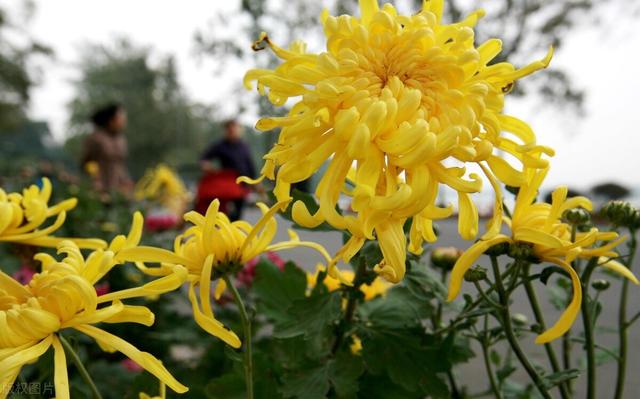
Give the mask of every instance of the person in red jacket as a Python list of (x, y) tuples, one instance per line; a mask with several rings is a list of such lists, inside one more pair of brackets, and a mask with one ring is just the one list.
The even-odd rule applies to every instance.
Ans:
[(236, 178), (240, 176), (256, 177), (256, 170), (249, 146), (242, 138), (243, 132), (242, 127), (235, 119), (224, 122), (224, 137), (220, 140), (213, 143), (205, 150), (200, 159), (200, 165), (204, 175), (199, 185), (196, 206), (197, 212), (204, 213), (212, 200), (218, 198), (221, 203), (221, 210), (226, 213), (232, 221), (240, 219), (249, 191), (245, 185), (236, 183)]

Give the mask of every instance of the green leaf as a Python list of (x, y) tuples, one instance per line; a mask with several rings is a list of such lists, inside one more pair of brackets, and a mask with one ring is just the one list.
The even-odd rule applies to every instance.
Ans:
[(358, 379), (364, 370), (363, 362), (361, 357), (355, 356), (348, 352), (343, 352), (338, 354), (335, 358), (325, 361), (318, 365), (305, 369), (292, 371), (285, 376), (285, 382), (281, 391), (284, 396), (288, 398), (312, 399), (319, 398), (326, 398), (328, 392), (332, 388), (336, 398), (342, 399), (355, 398), (359, 388)]
[(297, 370), (287, 375), (285, 382), (281, 391), (284, 397), (289, 398), (312, 399), (324, 399), (330, 388), (329, 375), (329, 369), (328, 365), (321, 365), (310, 369), (304, 370)]
[(396, 399), (420, 399), (424, 397), (424, 395), (409, 391), (391, 381), (386, 375), (379, 375), (365, 374), (361, 380), (361, 387), (358, 397), (364, 399), (387, 399), (391, 398)]
[(279, 321), (288, 319), (287, 309), (292, 305), (294, 301), (305, 298), (305, 294), (307, 286), (307, 278), (305, 272), (289, 261), (282, 272), (277, 266), (269, 262), (260, 262), (256, 268), (256, 277), (254, 281), (253, 290), (257, 297), (258, 311), (273, 321)]
[(543, 376), (543, 380), (545, 385), (549, 388), (551, 388), (564, 382), (579, 377), (581, 373), (579, 369), (570, 369), (564, 370), (558, 372)]
[(208, 399), (244, 399), (246, 396), (246, 391), (244, 378), (241, 374), (235, 373), (229, 373), (210, 381), (205, 388), (205, 393)]
[(348, 352), (342, 352), (334, 359), (330, 361), (330, 371), (329, 375), (331, 383), (338, 398), (351, 398), (355, 397), (359, 390), (358, 379), (364, 371), (364, 365), (361, 356), (356, 356)]
[(490, 359), (491, 363), (497, 366), (498, 365), (501, 363), (501, 357), (499, 353), (495, 350), (492, 349), (489, 354)]
[(274, 337), (279, 338), (288, 338), (302, 335), (309, 337), (319, 334), (329, 326), (333, 326), (338, 321), (342, 314), (341, 309), (342, 297), (336, 292), (307, 297), (294, 301), (292, 305), (286, 309), (286, 319), (279, 323), (276, 323), (274, 331)]

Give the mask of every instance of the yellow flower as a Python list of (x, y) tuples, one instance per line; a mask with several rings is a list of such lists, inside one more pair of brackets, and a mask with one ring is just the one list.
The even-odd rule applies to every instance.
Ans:
[[(571, 226), (561, 220), (564, 211), (580, 207), (590, 211), (593, 205), (586, 197), (575, 197), (567, 199), (567, 187), (559, 187), (552, 193), (552, 204), (536, 202), (538, 191), (549, 168), (537, 171), (527, 170), (527, 183), (521, 187), (517, 196), (512, 219), (504, 218), (511, 231), (511, 237), (502, 234), (486, 239), (480, 240), (463, 253), (456, 263), (451, 273), (448, 300), (454, 300), (459, 293), (466, 271), (470, 269), (479, 257), (494, 245), (505, 243), (524, 243), (526, 248), (530, 247), (532, 254), (540, 260), (556, 264), (570, 275), (573, 286), (573, 297), (571, 303), (552, 327), (537, 337), (536, 343), (546, 343), (559, 337), (569, 330), (580, 309), (582, 294), (580, 278), (569, 263), (578, 258), (588, 259), (598, 257), (601, 266), (611, 270), (638, 284), (638, 280), (626, 267), (610, 259), (619, 255), (612, 250), (625, 239), (614, 232), (601, 232), (595, 227), (587, 232), (576, 233), (575, 242), (571, 241)], [(608, 243), (597, 246), (599, 241)]]
[(360, 355), (362, 351), (363, 346), (361, 341), (359, 337), (355, 335), (352, 335), (352, 342), (350, 346), (350, 350), (352, 354), (356, 355)]
[(87, 174), (92, 177), (94, 177), (98, 176), (99, 170), (99, 164), (95, 161), (89, 161), (84, 164), (84, 169)]
[[(97, 239), (75, 239), (49, 236), (63, 225), (66, 218), (66, 212), (75, 207), (78, 201), (73, 197), (53, 206), (48, 205), (52, 192), (51, 182), (46, 178), (42, 178), (42, 189), (35, 185), (25, 188), (22, 193), (7, 193), (0, 187), (0, 242), (11, 242), (29, 245), (53, 247), (66, 240), (72, 240), (80, 247), (93, 249), (106, 247), (104, 241)], [(55, 217), (54, 222), (45, 227), (46, 220)]]
[[(316, 249), (327, 261), (331, 258), (322, 246), (313, 242), (301, 241), (294, 231), (289, 231), (290, 240), (272, 244), (277, 230), (277, 222), (274, 216), (282, 206), (286, 206), (287, 201), (277, 203), (271, 209), (262, 203), (258, 204), (263, 214), (259, 221), (253, 226), (245, 221), (230, 222), (227, 216), (219, 210), (219, 200), (213, 200), (204, 216), (194, 211), (185, 214), (184, 219), (194, 225), (176, 238), (173, 252), (156, 247), (139, 247), (122, 250), (119, 255), (125, 259), (137, 262), (139, 267), (143, 272), (153, 275), (162, 275), (172, 272), (168, 265), (177, 264), (186, 267), (189, 274), (189, 298), (192, 304), (194, 318), (198, 325), (210, 334), (219, 338), (234, 348), (240, 347), (241, 343), (237, 335), (228, 329), (214, 317), (211, 305), (211, 280), (236, 272), (248, 261), (266, 252), (275, 251), (301, 246)], [(214, 294), (218, 299), (226, 288), (225, 282), (220, 278)], [(147, 267), (139, 262), (153, 262), (162, 263), (160, 268)], [(195, 289), (199, 286), (199, 301)]]
[(139, 201), (145, 199), (158, 202), (173, 213), (179, 215), (183, 213), (189, 200), (189, 193), (179, 176), (169, 167), (163, 164), (159, 164), (156, 168), (147, 170), (144, 176), (137, 182), (134, 192), (135, 199)]
[[(54, 361), (55, 365), (54, 380), (57, 399), (70, 398), (65, 353), (58, 335), (63, 329), (72, 329), (92, 337), (104, 350), (119, 351), (137, 363), (177, 392), (186, 392), (187, 388), (178, 382), (152, 354), (141, 351), (122, 339), (94, 326), (98, 323), (136, 323), (148, 326), (154, 323), (154, 314), (145, 306), (132, 306), (123, 304), (122, 300), (175, 290), (185, 281), (187, 274), (185, 268), (175, 267), (173, 274), (157, 279), (142, 286), (98, 296), (94, 286), (115, 266), (121, 263), (118, 256), (120, 250), (138, 245), (142, 228), (142, 216), (136, 213), (130, 235), (116, 237), (107, 250), (98, 249), (84, 258), (77, 245), (70, 241), (63, 241), (58, 248), (58, 253), (66, 255), (60, 262), (48, 254), (40, 253), (34, 257), (42, 263), (42, 271), (34, 276), (29, 285), (22, 285), (4, 273), (0, 272), (0, 359), (0, 386), (11, 386), (23, 366), (36, 360), (52, 346), (54, 350)], [(8, 393), (2, 392), (0, 398), (5, 398)]]
[[(364, 295), (365, 302), (379, 296), (384, 296), (391, 286), (388, 282), (381, 278), (377, 278), (370, 284), (363, 284), (360, 286), (360, 290)], [(328, 275), (327, 275), (323, 282), (324, 284), (330, 292), (340, 289), (343, 283), (339, 280)], [(319, 272), (326, 270), (323, 266), (318, 266), (315, 273), (307, 273), (307, 284), (309, 289), (313, 289), (316, 285)], [(355, 275), (354, 271), (348, 270), (341, 272), (342, 276), (348, 281), (348, 285), (352, 285)]]
[[(294, 42), (288, 50), (278, 47), (263, 33), (253, 48), (260, 49), (268, 46), (283, 62), (274, 69), (253, 69), (245, 75), (245, 85), (250, 89), (254, 80), (259, 92), (277, 106), (283, 106), (291, 99), (296, 99), (287, 116), (261, 118), (256, 127), (263, 131), (281, 128), (278, 142), (266, 156), (260, 179), (268, 178), (276, 181), (275, 194), (279, 201), (290, 199), (290, 184), (310, 178), (326, 160), (330, 163), (315, 192), (321, 205), (314, 215), (299, 201), (293, 204), (293, 218), (301, 225), (311, 227), (327, 222), (336, 228), (349, 230), (352, 237), (334, 259), (347, 262), (361, 247), (366, 239), (378, 239), (385, 260), (375, 268), (387, 281), (398, 282), (405, 274), (406, 240), (402, 225), (412, 216), (409, 250), (420, 255), (423, 242), (436, 240), (431, 221), (451, 215), (452, 207), (440, 208), (435, 205), (440, 183), (457, 190), (460, 213), (459, 232), (464, 239), (472, 239), (478, 234), (478, 214), (470, 195), (481, 190), (482, 180), (475, 174), (466, 175), (465, 165), (471, 163), (487, 164), (483, 170), (489, 179), (497, 178), (508, 185), (519, 186), (524, 182), (523, 172), (495, 154), (503, 150), (525, 167), (540, 168), (547, 165), (541, 154), (553, 155), (552, 149), (537, 145), (534, 133), (526, 123), (514, 117), (502, 114), (505, 96), (517, 80), (547, 66), (553, 53), (520, 69), (507, 62), (491, 63), (501, 50), (501, 41), (492, 38), (475, 48), (473, 28), (484, 11), (476, 11), (460, 22), (448, 25), (441, 24), (443, 0), (425, 1), (422, 11), (412, 16), (399, 15), (392, 5), (386, 3), (380, 10), (376, 0), (360, 0), (361, 18), (347, 15), (334, 17), (325, 12), (321, 17), (326, 37), (326, 51), (318, 54), (307, 53), (303, 42)], [(355, 215), (341, 215), (336, 210), (337, 199), (343, 194), (351, 197)], [(495, 221), (501, 220), (501, 205), (496, 203)], [(446, 167), (443, 160), (455, 160), (459, 167)], [(338, 278), (337, 269), (330, 267), (331, 276)], [(254, 183), (250, 178), (240, 178), (243, 182)]]
[(166, 388), (165, 384), (161, 382), (160, 385), (160, 392), (158, 396), (151, 396), (143, 392), (139, 393), (139, 399), (165, 399), (166, 397)]

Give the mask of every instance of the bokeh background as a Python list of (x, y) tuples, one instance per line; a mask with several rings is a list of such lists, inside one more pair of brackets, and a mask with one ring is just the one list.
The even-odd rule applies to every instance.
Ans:
[[(309, 1), (297, 0), (188, 1), (62, 0), (1, 0), (0, 5), (0, 117), (0, 175), (7, 177), (26, 165), (33, 166), (32, 159), (58, 161), (72, 170), (76, 167), (80, 141), (92, 129), (86, 120), (94, 106), (114, 99), (123, 103), (129, 112), (130, 169), (137, 178), (147, 168), (161, 161), (170, 163), (190, 179), (201, 148), (220, 134), (219, 121), (237, 117), (250, 129), (248, 136), (257, 158), (272, 143), (273, 135), (258, 136), (251, 129), (258, 115), (274, 112), (268, 103), (242, 88), (242, 76), (246, 68), (274, 64), (271, 54), (251, 52), (250, 45), (261, 31), (267, 31), (278, 44), (286, 45), (296, 38), (305, 38), (311, 51), (321, 50), (321, 33), (318, 16), (323, 7), (335, 12), (354, 11), (356, 0)], [(640, 81), (637, 76), (640, 38), (636, 31), (640, 13), (640, 2), (633, 0), (562, 0), (492, 0), (486, 1), (448, 0), (446, 10), (451, 21), (482, 5), (488, 13), (478, 26), (478, 43), (493, 35), (504, 40), (504, 51), (500, 57), (519, 65), (543, 56), (549, 45), (557, 47), (551, 68), (519, 83), (506, 109), (532, 124), (541, 143), (552, 146), (558, 152), (545, 188), (564, 183), (585, 194), (604, 183), (617, 183), (629, 191), (628, 196), (637, 203), (640, 161), (636, 154), (640, 144), (637, 131), (640, 115), (636, 112)], [(405, 13), (418, 9), (420, 0), (398, 0), (395, 5)]]
[[(356, 0), (311, 1), (297, 0), (191, 0), (187, 1), (121, 0), (0, 0), (0, 187), (16, 189), (43, 176), (59, 176), (58, 182), (72, 183), (60, 192), (79, 196), (82, 204), (67, 224), (67, 234), (113, 234), (114, 225), (127, 226), (131, 211), (112, 206), (107, 209), (76, 186), (82, 140), (92, 129), (88, 119), (95, 107), (113, 100), (122, 103), (128, 113), (129, 169), (135, 179), (160, 162), (172, 165), (192, 191), (200, 175), (197, 159), (207, 144), (221, 137), (223, 121), (236, 117), (246, 128), (245, 139), (249, 142), (257, 163), (274, 141), (275, 135), (257, 133), (252, 127), (260, 115), (283, 113), (241, 86), (246, 68), (274, 66), (275, 60), (268, 52), (254, 53), (250, 47), (261, 31), (268, 31), (272, 39), (283, 46), (298, 38), (305, 38), (311, 51), (322, 51), (322, 32), (317, 18), (325, 6), (333, 13), (352, 12), (357, 8)], [(543, 191), (547, 193), (560, 183), (593, 198), (597, 207), (609, 199), (626, 199), (640, 206), (640, 111), (640, 79), (637, 72), (640, 61), (640, 0), (446, 0), (447, 20), (455, 20), (481, 5), (488, 12), (478, 27), (478, 44), (491, 36), (504, 39), (504, 51), (500, 57), (520, 66), (543, 56), (550, 45), (557, 49), (550, 68), (518, 83), (507, 102), (507, 110), (531, 124), (541, 143), (553, 147), (557, 153)], [(441, 245), (469, 246), (456, 237), (455, 222), (441, 222)], [(305, 238), (319, 240), (332, 252), (341, 246), (340, 233), (306, 233)], [(610, 296), (603, 295), (603, 322), (612, 324), (616, 306), (613, 288)], [(634, 377), (640, 364), (632, 359), (626, 397), (635, 399), (640, 393)], [(294, 251), (285, 256), (311, 269), (319, 259), (309, 258), (306, 252)], [(471, 383), (487, 384), (473, 369), (479, 365), (473, 363), (462, 371)], [(604, 397), (611, 389), (606, 382), (615, 367), (605, 365), (599, 395)], [(399, 0), (394, 4), (405, 13), (419, 8), (419, 0)], [(483, 211), (490, 210), (491, 194), (480, 193), (475, 196)], [(631, 340), (636, 346), (640, 335), (636, 325)], [(548, 302), (544, 309), (552, 315), (558, 312)], [(255, 222), (258, 213), (249, 210), (247, 218)]]

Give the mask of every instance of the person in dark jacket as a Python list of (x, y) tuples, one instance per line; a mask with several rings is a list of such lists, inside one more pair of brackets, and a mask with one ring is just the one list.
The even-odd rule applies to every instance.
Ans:
[[(224, 137), (220, 140), (213, 143), (205, 150), (200, 159), (200, 165), (205, 175), (204, 181), (208, 176), (215, 176), (214, 183), (210, 183), (224, 188), (220, 194), (213, 196), (221, 200), (221, 208), (232, 221), (240, 219), (245, 205), (248, 190), (245, 186), (235, 183), (235, 179), (240, 176), (256, 177), (256, 171), (249, 146), (242, 139), (243, 131), (241, 125), (234, 119), (224, 122)], [(206, 211), (205, 207), (213, 198), (205, 196), (204, 201), (201, 197), (195, 209), (201, 212)]]

